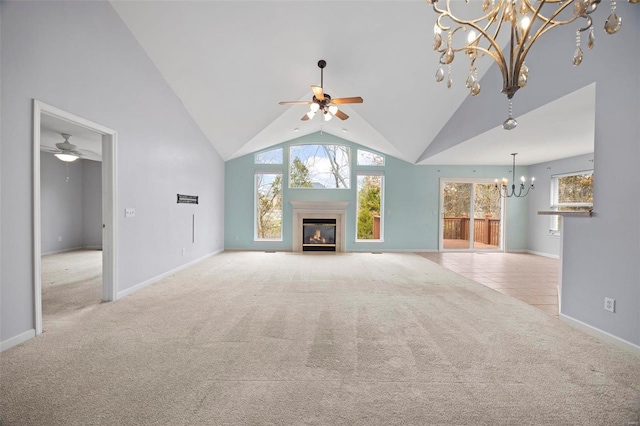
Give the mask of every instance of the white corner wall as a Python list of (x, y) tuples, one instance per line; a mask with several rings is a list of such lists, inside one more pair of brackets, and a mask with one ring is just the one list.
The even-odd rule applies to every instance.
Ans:
[(536, 188), (528, 195), (528, 212), (527, 247), (528, 251), (541, 255), (553, 257), (560, 257), (560, 235), (550, 235), (551, 216), (538, 215), (538, 211), (550, 210), (551, 195), (550, 191), (551, 179), (553, 175), (563, 174), (594, 169), (594, 154), (588, 154), (529, 166), (529, 174), (536, 177)]
[(88, 248), (102, 248), (102, 163), (97, 161), (82, 160), (82, 171), (83, 175), (82, 184), (82, 246)]
[[(193, 121), (179, 100), (108, 2), (0, 2), (1, 143), (0, 192), (1, 237), (0, 282), (0, 342), (19, 342), (34, 329), (32, 189), (32, 106), (35, 99), (116, 130), (118, 134), (117, 180), (118, 232), (118, 291), (123, 292), (212, 253), (222, 249), (224, 217), (224, 164), (220, 157)], [(196, 206), (176, 205), (176, 193), (199, 195), (201, 203)], [(124, 220), (124, 207), (136, 208), (136, 217)], [(192, 215), (196, 215), (196, 239), (192, 243), (191, 226)]]

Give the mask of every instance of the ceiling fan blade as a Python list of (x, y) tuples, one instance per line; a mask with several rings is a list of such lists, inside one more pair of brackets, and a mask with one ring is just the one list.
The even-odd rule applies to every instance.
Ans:
[(310, 101), (283, 101), (278, 103), (281, 105), (307, 105), (313, 103)]
[(335, 114), (335, 116), (342, 120), (345, 120), (349, 118), (349, 116), (340, 110), (337, 110)]
[(363, 103), (363, 98), (361, 97), (349, 97), (345, 98), (340, 98), (332, 99), (330, 103), (335, 104), (346, 104), (359, 103)]
[(309, 118), (307, 114), (305, 114), (301, 119), (302, 121), (306, 121), (310, 119)]
[(325, 99), (325, 98), (322, 87), (318, 86), (311, 86), (313, 92), (316, 98), (321, 101)]

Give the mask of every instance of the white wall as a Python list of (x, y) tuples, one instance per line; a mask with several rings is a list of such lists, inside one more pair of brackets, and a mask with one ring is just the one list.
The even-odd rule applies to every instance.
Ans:
[(527, 232), (527, 249), (535, 253), (555, 257), (560, 255), (560, 235), (550, 235), (551, 216), (538, 215), (538, 211), (550, 210), (550, 189), (551, 179), (553, 175), (563, 174), (594, 169), (594, 154), (588, 154), (560, 160), (533, 165), (529, 166), (529, 174), (536, 177), (536, 188), (528, 195), (528, 212), (529, 220)]
[[(32, 193), (33, 184), (32, 131), (33, 98), (39, 100), (117, 131), (117, 207), (122, 214), (118, 216), (118, 290), (123, 291), (223, 248), (224, 164), (188, 113), (108, 2), (1, 2), (1, 127), (0, 205), (1, 209), (0, 328), (0, 343), (30, 333), (34, 328)], [(200, 195), (201, 204), (193, 206), (176, 205), (176, 193)], [(196, 243), (191, 243), (191, 213), (198, 215)], [(136, 207), (136, 218), (124, 219), (124, 207)]]
[(87, 160), (82, 160), (82, 171), (83, 173), (82, 186), (82, 247), (97, 248), (102, 247), (102, 162)]
[[(621, 31), (613, 36), (604, 34), (602, 28), (610, 10), (603, 2), (593, 16), (597, 40), (593, 50), (585, 51), (585, 59), (579, 67), (573, 67), (570, 62), (576, 45), (571, 46), (570, 40), (575, 40), (576, 25), (557, 28), (539, 38), (526, 59), (531, 73), (527, 87), (514, 96), (514, 113), (518, 117), (557, 98), (596, 82), (595, 138), (594, 214), (592, 218), (577, 217), (563, 219), (562, 290), (562, 316), (576, 320), (635, 345), (640, 345), (640, 221), (636, 220), (640, 205), (640, 174), (636, 171), (640, 158), (640, 82), (637, 71), (640, 67), (640, 6), (618, 1), (617, 12), (624, 22)], [(501, 83), (499, 70), (494, 65), (482, 80), (483, 93), (464, 102), (426, 151), (427, 156), (457, 144), (498, 125), (504, 120), (506, 100), (500, 92)], [(603, 309), (605, 296), (617, 299), (616, 312), (611, 314)]]
[(66, 163), (59, 160), (51, 153), (41, 152), (41, 193), (42, 255), (81, 247), (83, 243), (83, 169), (82, 160)]
[(102, 186), (101, 163), (89, 160), (77, 160), (68, 164), (59, 160), (53, 154), (41, 151), (41, 234), (42, 254), (47, 254), (84, 247), (98, 248), (102, 246)]

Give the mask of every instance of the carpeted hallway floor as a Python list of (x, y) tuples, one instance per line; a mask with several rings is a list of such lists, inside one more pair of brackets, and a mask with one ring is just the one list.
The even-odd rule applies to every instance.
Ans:
[(163, 280), (117, 302), (97, 304), (78, 321), (63, 322), (44, 335), (0, 354), (0, 419), (3, 425), (88, 425), (92, 424), (223, 425), (621, 425), (640, 420), (640, 357), (587, 336), (531, 306), (473, 282), (415, 254), (306, 254), (247, 252), (225, 252)]

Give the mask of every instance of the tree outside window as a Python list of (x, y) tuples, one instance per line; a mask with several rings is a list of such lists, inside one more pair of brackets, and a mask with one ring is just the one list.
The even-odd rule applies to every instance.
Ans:
[(306, 144), (290, 146), (290, 164), (289, 171), (290, 175), (289, 188), (350, 189), (350, 148), (342, 145), (326, 145)]
[(256, 240), (282, 240), (282, 174), (260, 173), (255, 173), (256, 210), (255, 222), (256, 228)]
[(383, 175), (359, 175), (357, 179), (358, 188), (357, 199), (357, 240), (382, 240), (382, 199)]
[[(571, 174), (559, 175), (552, 176), (551, 181), (551, 209), (559, 211), (590, 211), (593, 207), (593, 171), (585, 171)], [(551, 221), (550, 232), (557, 235), (561, 229), (561, 216), (551, 216)]]

